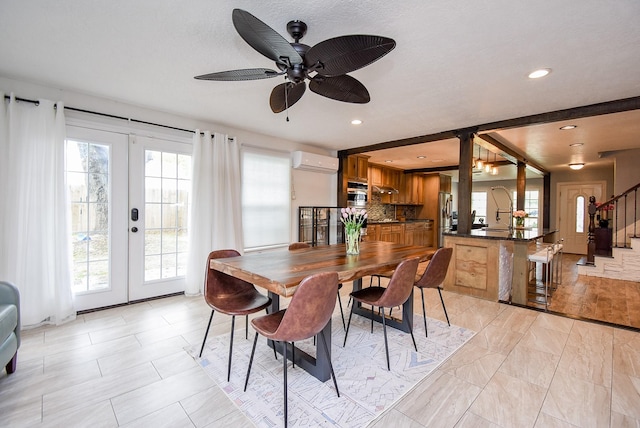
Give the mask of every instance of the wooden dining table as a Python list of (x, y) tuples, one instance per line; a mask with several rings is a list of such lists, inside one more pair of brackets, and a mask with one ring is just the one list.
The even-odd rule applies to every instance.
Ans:
[[(320, 246), (297, 250), (278, 250), (247, 254), (242, 256), (210, 260), (210, 268), (251, 283), (266, 290), (273, 301), (268, 313), (272, 313), (280, 309), (280, 297), (292, 297), (298, 285), (305, 277), (322, 272), (337, 272), (340, 283), (352, 281), (354, 290), (362, 288), (362, 277), (395, 269), (403, 260), (416, 257), (423, 261), (429, 260), (435, 252), (434, 248), (408, 245), (377, 241), (360, 243), (360, 255), (346, 255), (345, 244)], [(329, 362), (325, 355), (331, 355), (331, 320), (322, 332), (326, 339), (327, 353), (318, 348), (314, 357), (296, 348), (295, 352), (288, 352), (289, 356), (295, 355), (294, 362), (320, 380), (325, 381), (330, 378)], [(405, 304), (404, 309), (409, 316), (401, 320), (387, 319), (387, 325), (407, 332), (413, 328), (413, 300), (412, 295)], [(380, 315), (364, 309), (358, 305), (353, 311), (363, 316), (381, 321)], [(276, 344), (276, 348), (282, 353), (282, 344)], [(318, 347), (325, 346), (321, 340), (316, 342)]]

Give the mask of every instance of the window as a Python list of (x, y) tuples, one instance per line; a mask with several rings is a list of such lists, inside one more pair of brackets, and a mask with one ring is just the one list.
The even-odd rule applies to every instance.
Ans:
[(66, 176), (71, 202), (71, 218), (73, 253), (73, 284), (72, 289), (74, 293), (102, 290), (109, 287), (109, 261), (111, 189), (110, 184), (110, 146), (71, 140), (66, 140)]
[(486, 219), (487, 213), (487, 192), (472, 192), (471, 199), (471, 210), (476, 212), (475, 220), (474, 223), (487, 223)]
[(584, 211), (585, 203), (585, 196), (578, 196), (576, 199), (576, 223), (575, 221), (576, 227), (576, 233), (584, 233), (584, 225), (585, 209)]
[(173, 278), (185, 275), (187, 261), (188, 235), (187, 225), (190, 187), (191, 183), (191, 156), (182, 154), (151, 150), (145, 150), (145, 243), (144, 280), (149, 281), (161, 279)]
[(290, 159), (288, 154), (282, 154), (275, 152), (259, 151), (255, 149), (244, 149), (242, 155), (242, 218), (245, 250), (287, 245), (290, 241)]
[[(532, 190), (530, 191), (525, 191), (524, 211), (529, 215), (525, 220), (525, 227), (538, 228), (539, 222), (539, 190)], [(514, 190), (513, 194), (514, 202), (517, 198), (517, 194)]]

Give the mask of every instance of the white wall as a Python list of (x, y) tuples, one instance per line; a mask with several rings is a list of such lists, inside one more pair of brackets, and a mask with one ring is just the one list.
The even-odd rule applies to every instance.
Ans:
[[(67, 106), (87, 110), (191, 130), (199, 129), (225, 133), (236, 137), (240, 143), (263, 148), (290, 152), (301, 150), (329, 156), (336, 156), (335, 152), (321, 148), (240, 129), (213, 122), (209, 122), (128, 104), (119, 101), (31, 83), (0, 76), (0, 91), (7, 95), (13, 92), (16, 97), (35, 100), (42, 98), (56, 102), (61, 101)], [(292, 170), (292, 178), (295, 191), (295, 199), (292, 199), (291, 232), (290, 241), (297, 241), (297, 217), (298, 207), (307, 205), (322, 206), (336, 206), (337, 174), (326, 174), (303, 171)], [(117, 119), (110, 119), (99, 116), (68, 111), (65, 116), (92, 120), (107, 125), (128, 126), (131, 131), (140, 133), (156, 131), (175, 136), (183, 140), (190, 140), (192, 134), (162, 128), (131, 123)]]

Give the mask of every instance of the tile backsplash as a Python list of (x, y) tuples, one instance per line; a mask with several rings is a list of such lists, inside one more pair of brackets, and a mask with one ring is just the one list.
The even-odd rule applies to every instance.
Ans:
[(380, 195), (372, 195), (372, 200), (368, 201), (366, 209), (368, 214), (368, 219), (371, 221), (382, 221), (386, 219), (396, 220), (402, 218), (409, 220), (416, 218), (416, 207), (412, 206), (397, 205), (385, 204), (380, 201)]

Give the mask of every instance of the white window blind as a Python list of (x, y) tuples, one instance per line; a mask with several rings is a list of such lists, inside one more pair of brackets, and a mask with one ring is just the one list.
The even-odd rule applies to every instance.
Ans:
[(242, 155), (242, 211), (244, 242), (244, 249), (248, 250), (271, 247), (281, 245), (287, 245), (290, 241), (290, 158), (288, 154), (264, 151), (250, 148), (244, 148)]

